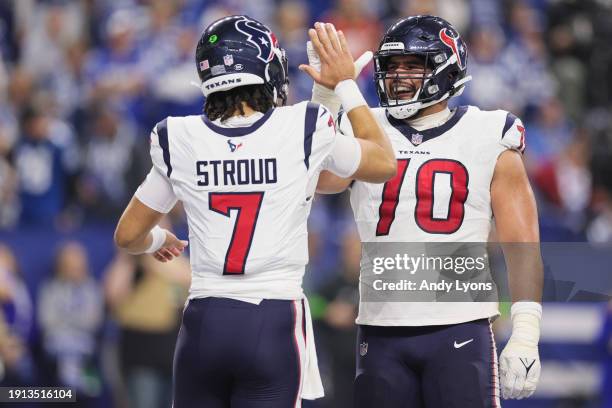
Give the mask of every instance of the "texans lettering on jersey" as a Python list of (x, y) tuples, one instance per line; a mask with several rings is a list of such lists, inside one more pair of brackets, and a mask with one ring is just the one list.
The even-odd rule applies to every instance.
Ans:
[(155, 170), (166, 177), (176, 198), (182, 201), (188, 219), (192, 274), (191, 298), (211, 296), (251, 299), (298, 299), (302, 297), (302, 278), (308, 258), (306, 225), (319, 174), (322, 170), (339, 171), (334, 164), (335, 157), (343, 153), (339, 148), (338, 137), (355, 145), (353, 140), (341, 135), (336, 136), (330, 113), (322, 106), (305, 102), (296, 105), (272, 109), (246, 127), (225, 127), (202, 116), (170, 117), (156, 125), (151, 137), (151, 154)]
[[(375, 116), (391, 140), (398, 162), (398, 174), (385, 184), (373, 184), (356, 181), (352, 184), (350, 200), (362, 242), (486, 242), (490, 233), (492, 216), (490, 186), (498, 156), (508, 148), (522, 152), (525, 147), (525, 129), (519, 119), (505, 111), (486, 111), (470, 106), (457, 108), (451, 118), (440, 127), (419, 131), (388, 115), (383, 108), (373, 109)], [(379, 325), (430, 325), (458, 323), (497, 315), (497, 303), (477, 303), (361, 302), (357, 323)], [(353, 134), (347, 118), (341, 116), (339, 120), (341, 133)]]

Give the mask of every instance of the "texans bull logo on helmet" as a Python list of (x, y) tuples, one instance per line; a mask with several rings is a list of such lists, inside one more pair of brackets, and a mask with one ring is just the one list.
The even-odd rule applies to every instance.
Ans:
[(466, 61), (466, 53), (459, 49), (460, 47), (458, 42), (459, 36), (454, 37), (450, 31), (446, 28), (442, 28), (439, 33), (439, 36), (442, 42), (452, 50), (456, 57), (458, 66), (462, 69), (465, 69)]
[(258, 22), (245, 18), (236, 21), (235, 24), (236, 29), (247, 36), (247, 41), (249, 42), (259, 49), (259, 53), (257, 57), (264, 62), (268, 62), (272, 60), (274, 53), (273, 49), (278, 44), (275, 36), (273, 33), (264, 31), (254, 25)]

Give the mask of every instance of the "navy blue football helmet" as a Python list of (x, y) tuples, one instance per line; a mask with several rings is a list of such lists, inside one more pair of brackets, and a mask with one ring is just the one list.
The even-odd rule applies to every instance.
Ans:
[(270, 29), (261, 23), (245, 15), (239, 15), (222, 18), (216, 21), (206, 28), (199, 41), (196, 50), (196, 64), (198, 73), (202, 83), (201, 87), (205, 97), (214, 92), (226, 91), (239, 86), (259, 84), (265, 85), (265, 89), (273, 99), (276, 105), (280, 106), (286, 104), (289, 80), (287, 60), (285, 51), (281, 48), (275, 35)]
[[(445, 20), (439, 17), (425, 15), (405, 18), (397, 22), (387, 30), (374, 56), (375, 68), (375, 83), (381, 106), (385, 107), (392, 116), (398, 119), (406, 119), (416, 114), (419, 110), (461, 93), (465, 85), (471, 78), (467, 73), (467, 48), (463, 40), (453, 26)], [(405, 78), (415, 78), (414, 74), (390, 73), (388, 68), (391, 57), (404, 55), (415, 55), (420, 57), (430, 72), (418, 74), (418, 78), (423, 80), (421, 86), (410, 100), (401, 99), (390, 94), (385, 83), (386, 78), (398, 81)]]

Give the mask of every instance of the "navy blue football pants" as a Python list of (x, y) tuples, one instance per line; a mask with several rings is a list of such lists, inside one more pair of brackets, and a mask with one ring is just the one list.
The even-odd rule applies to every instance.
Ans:
[(303, 305), (300, 301), (264, 300), (258, 305), (225, 298), (204, 298), (190, 300), (184, 312), (174, 357), (173, 408), (289, 408), (297, 405), (301, 374), (300, 358), (296, 335), (303, 333)]
[(357, 348), (357, 368), (354, 391), (355, 407), (360, 408), (480, 408), (499, 407), (497, 359), (493, 336), (488, 319), (483, 319), (454, 325), (409, 327), (387, 327), (362, 325), (358, 327)]

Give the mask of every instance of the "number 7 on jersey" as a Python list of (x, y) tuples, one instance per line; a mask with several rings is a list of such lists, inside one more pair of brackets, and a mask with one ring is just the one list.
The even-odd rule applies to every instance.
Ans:
[(246, 262), (252, 242), (259, 213), (263, 199), (264, 192), (235, 193), (217, 193), (211, 192), (209, 195), (209, 209), (229, 218), (231, 215), (231, 210), (237, 210), (238, 212), (232, 235), (229, 244), (225, 259), (223, 273), (225, 275), (237, 275), (245, 273)]

